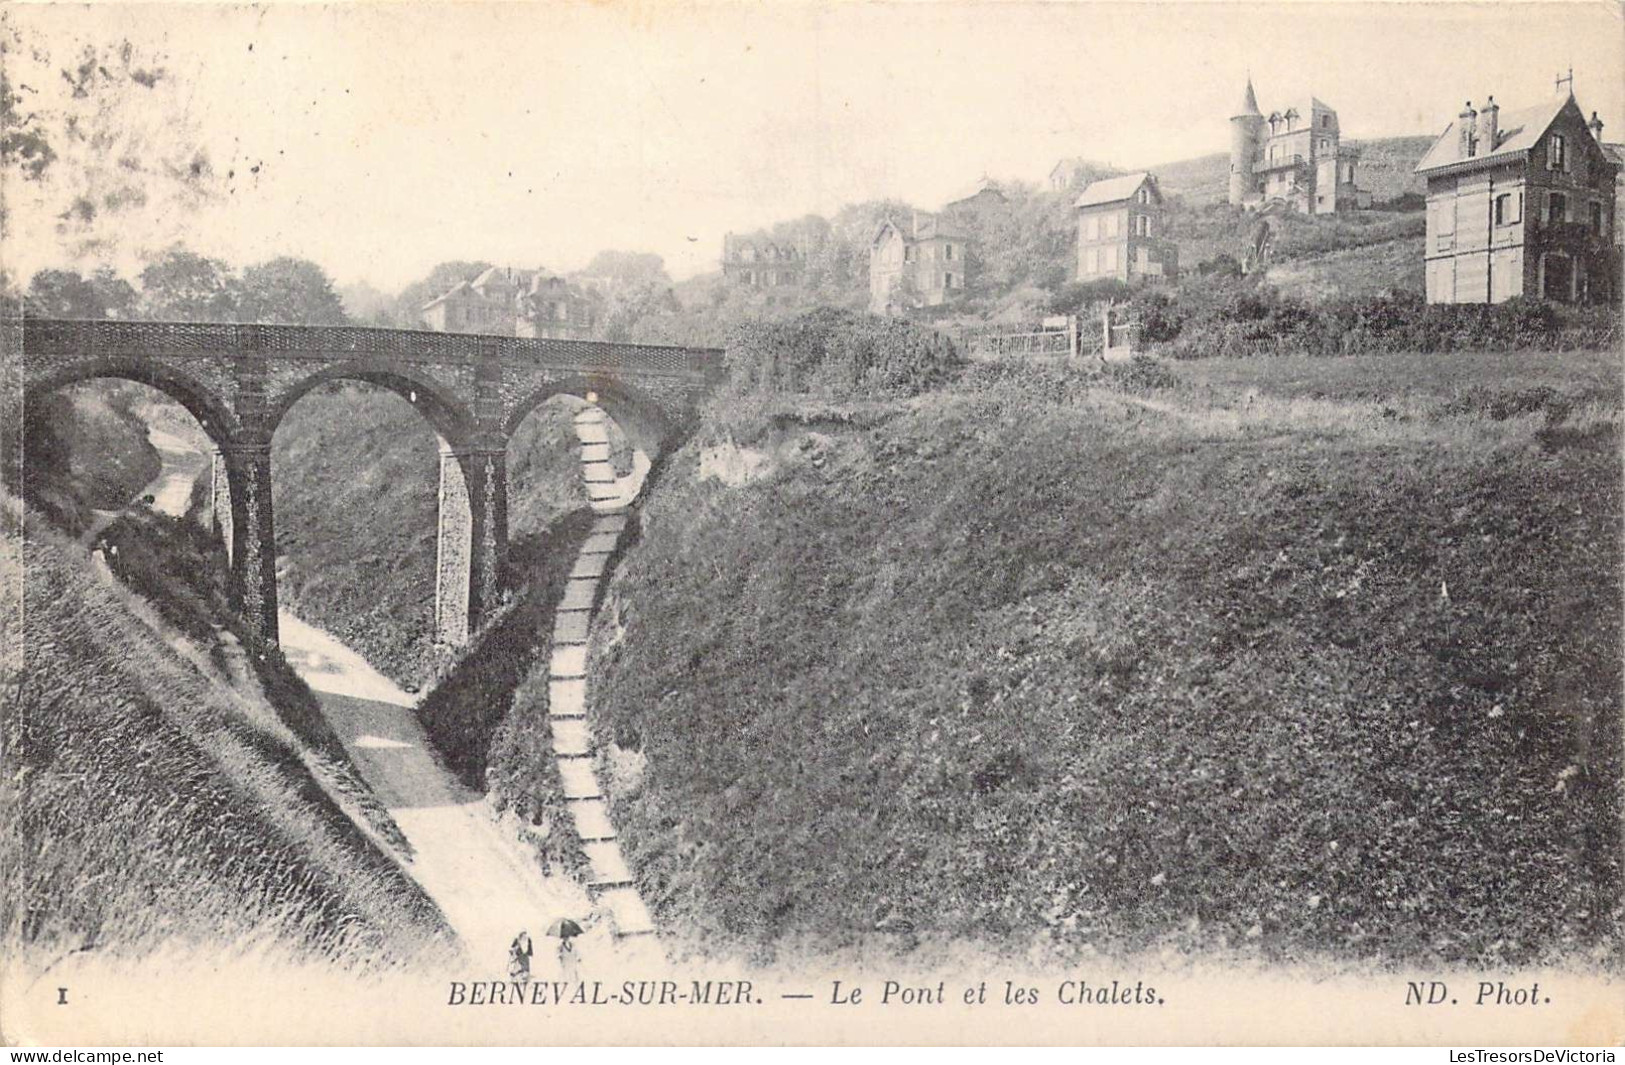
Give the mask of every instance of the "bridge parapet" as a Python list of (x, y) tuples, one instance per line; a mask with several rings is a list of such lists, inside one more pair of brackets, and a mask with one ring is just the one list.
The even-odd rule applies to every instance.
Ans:
[(24, 318), (23, 351), (36, 356), (120, 355), (307, 356), (321, 358), (383, 358), (432, 363), (473, 362), (486, 358), (588, 372), (663, 374), (709, 378), (721, 370), (722, 352), (718, 349), (597, 341), (530, 338), (347, 326), (313, 326), (108, 320), (104, 321)]
[[(176, 399), (195, 415), (222, 454), (216, 466), (227, 482), (215, 492), (217, 524), (231, 540), (231, 564), (239, 601), (263, 640), (276, 642), (275, 534), (272, 516), (270, 444), (277, 425), (292, 403), (326, 381), (359, 380), (390, 389), (419, 410), (442, 440), (440, 565), (437, 592), (438, 629), (448, 642), (462, 643), (498, 605), (497, 579), (506, 551), (506, 444), (526, 415), (554, 395), (573, 394), (603, 406), (646, 451), (676, 437), (723, 374), (723, 352), (715, 349), (338, 326), (30, 319), (22, 321), (22, 399), (91, 377), (123, 378), (147, 383)], [(0, 420), (22, 424), (21, 413), (6, 409)]]

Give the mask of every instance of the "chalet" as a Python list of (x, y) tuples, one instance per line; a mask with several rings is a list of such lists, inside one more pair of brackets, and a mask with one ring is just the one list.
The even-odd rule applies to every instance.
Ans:
[(871, 241), (870, 256), (871, 312), (879, 314), (892, 314), (913, 306), (938, 306), (955, 298), (965, 289), (967, 276), (967, 236), (950, 219), (916, 211), (907, 229), (891, 221), (882, 222)]
[(728, 285), (761, 288), (796, 286), (802, 283), (806, 263), (804, 252), (791, 241), (775, 241), (763, 233), (740, 236), (729, 232), (724, 238), (722, 265), (725, 280)]
[(1426, 290), (1429, 303), (1497, 303), (1523, 294), (1562, 302), (1611, 301), (1619, 271), (1619, 248), (1614, 244), (1617, 165), (1601, 143), (1602, 124), (1594, 113), (1589, 123), (1571, 93), (1545, 103), (1503, 113), (1492, 97), (1481, 111), (1468, 104), (1428, 151), (1415, 170), (1427, 180)]
[(1051, 190), (1061, 192), (1068, 191), (1083, 184), (1091, 172), (1096, 172), (1095, 165), (1081, 157), (1061, 159), (1050, 172), (1048, 180)]
[(1078, 280), (1084, 282), (1100, 280), (1172, 280), (1178, 277), (1178, 247), (1163, 236), (1163, 198), (1154, 176), (1145, 171), (1094, 182), (1075, 200), (1078, 222)]
[(941, 213), (960, 225), (973, 222), (1008, 207), (1008, 198), (999, 184), (985, 176), (972, 187), (963, 191), (944, 206)]
[(471, 281), (463, 281), (422, 307), (422, 319), (431, 330), (529, 337), (580, 339), (590, 336), (598, 318), (599, 298), (546, 269), (516, 269), (509, 267), (491, 267)]

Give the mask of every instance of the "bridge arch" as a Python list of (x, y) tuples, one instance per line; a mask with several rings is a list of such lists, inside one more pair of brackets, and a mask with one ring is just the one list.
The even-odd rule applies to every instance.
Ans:
[(267, 432), (273, 434), (290, 408), (311, 391), (324, 384), (347, 381), (367, 383), (395, 393), (420, 412), (445, 445), (454, 450), (465, 450), (474, 444), (476, 425), (473, 412), (442, 384), (408, 366), (365, 360), (337, 363), (312, 373), (270, 399), (267, 421)]
[(503, 441), (509, 443), (525, 418), (555, 396), (568, 395), (587, 401), (601, 408), (615, 421), (632, 445), (652, 457), (659, 455), (669, 446), (678, 427), (658, 403), (608, 375), (584, 374), (564, 377), (537, 387), (514, 404), (502, 428)]
[(178, 403), (192, 415), (217, 448), (229, 447), (239, 438), (241, 427), (224, 398), (196, 377), (154, 360), (130, 357), (109, 356), (75, 363), (29, 381), (25, 387), (24, 404), (55, 391), (88, 381), (104, 379), (133, 381), (153, 388)]
[(23, 394), (23, 412), (46, 394), (94, 380), (122, 380), (146, 385), (179, 404), (191, 414), (215, 448), (207, 474), (210, 478), (208, 523), (225, 548), (230, 567), (232, 594), (246, 614), (258, 622), (275, 612), (274, 587), (265, 590), (262, 571), (275, 563), (264, 554), (259, 538), (260, 525), (269, 518), (268, 482), (259, 483), (256, 459), (263, 449), (253, 433), (247, 431), (225, 398), (199, 378), (158, 360), (126, 355), (109, 355), (78, 361), (26, 381)]

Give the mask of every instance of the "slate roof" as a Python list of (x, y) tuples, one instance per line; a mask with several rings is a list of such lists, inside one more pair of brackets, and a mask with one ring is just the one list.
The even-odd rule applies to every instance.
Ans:
[(1249, 76), (1247, 80), (1244, 96), (1240, 108), (1232, 117), (1262, 116), (1258, 106), (1253, 85)]
[(1132, 197), (1147, 180), (1154, 180), (1149, 173), (1142, 171), (1094, 182), (1087, 187), (1074, 203), (1074, 207), (1086, 207), (1107, 204), (1126, 200)]
[[(1517, 157), (1533, 148), (1565, 107), (1572, 103), (1572, 96), (1521, 109), (1501, 109), (1498, 118), (1497, 144), (1492, 147), (1481, 144), (1479, 153), (1470, 157), (1462, 155), (1460, 141), (1456, 128), (1458, 120), (1450, 124), (1417, 165), (1415, 172), (1421, 173), (1463, 162), (1495, 161)], [(1480, 114), (1479, 127), (1483, 125)]]

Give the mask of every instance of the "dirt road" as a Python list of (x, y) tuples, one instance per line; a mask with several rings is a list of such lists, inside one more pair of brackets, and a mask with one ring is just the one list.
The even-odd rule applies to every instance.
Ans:
[[(413, 708), (413, 698), (334, 638), (284, 611), (279, 618), (282, 652), (316, 694), (364, 780), (391, 814), (416, 852), (409, 870), (443, 911), (462, 942), (474, 976), (505, 977), (508, 944), (521, 929), (528, 930), (540, 955), (555, 944), (542, 935), (550, 920), (564, 915), (583, 921), (591, 908), (584, 890), (567, 878), (543, 878), (535, 863), (496, 824), (482, 798), (459, 783), (435, 761)], [(551, 971), (546, 959), (537, 956), (532, 967), (541, 976)]]

